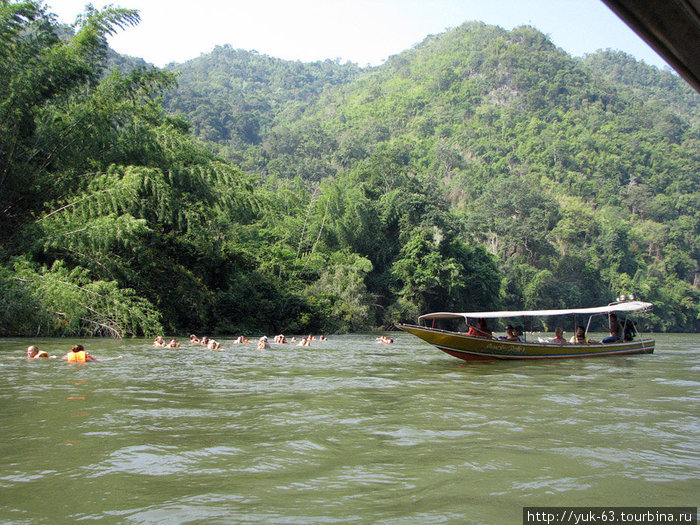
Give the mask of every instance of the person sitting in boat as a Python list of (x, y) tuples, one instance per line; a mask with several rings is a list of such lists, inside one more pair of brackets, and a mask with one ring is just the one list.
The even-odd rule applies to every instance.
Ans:
[(68, 363), (84, 363), (92, 361), (99, 361), (99, 359), (93, 357), (88, 354), (87, 353), (82, 345), (74, 345), (70, 350), (64, 357)]
[(559, 327), (558, 326), (555, 330), (555, 338), (554, 338), (550, 341), (551, 343), (560, 344), (566, 344), (567, 342), (565, 338), (563, 336), (563, 329)]
[(489, 329), (484, 318), (479, 318), (477, 322), (477, 326), (470, 326), (469, 330), (466, 335), (478, 337), (488, 338), (492, 338), (492, 333)]
[(505, 328), (505, 336), (500, 336), (499, 339), (502, 340), (517, 340), (517, 339), (513, 334), (513, 326), (509, 324), (507, 324)]
[(571, 338), (569, 342), (573, 344), (583, 344), (587, 343), (585, 329), (583, 326), (577, 326), (574, 334)]
[(623, 340), (623, 326), (618, 319), (616, 313), (609, 313), (609, 326), (605, 328), (610, 332), (611, 336), (602, 339), (602, 343), (611, 343), (618, 342)]
[(521, 326), (517, 326), (515, 327), (514, 327), (512, 332), (513, 336), (513, 340), (521, 342), (525, 342), (525, 337), (523, 333), (523, 329)]

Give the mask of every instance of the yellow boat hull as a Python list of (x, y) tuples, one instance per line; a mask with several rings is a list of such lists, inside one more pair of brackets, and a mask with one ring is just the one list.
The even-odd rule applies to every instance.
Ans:
[(509, 360), (550, 359), (638, 354), (649, 354), (654, 352), (654, 340), (641, 340), (615, 343), (575, 344), (529, 343), (475, 337), (455, 332), (433, 329), (421, 326), (401, 324), (399, 328), (421, 339), (448, 354), (467, 361), (474, 360), (494, 359)]

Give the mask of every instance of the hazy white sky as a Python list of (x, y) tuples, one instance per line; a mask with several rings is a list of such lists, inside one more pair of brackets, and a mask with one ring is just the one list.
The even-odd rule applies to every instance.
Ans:
[[(229, 44), (235, 48), (254, 50), (274, 57), (307, 62), (329, 58), (355, 62), (361, 66), (380, 64), (389, 57), (413, 46), (430, 34), (436, 34), (471, 20), (478, 20), (508, 29), (521, 25), (531, 25), (549, 35), (553, 42), (574, 56), (608, 48), (622, 50), (649, 64), (664, 68), (666, 63), (599, 0), (198, 0), (194, 2), (180, 2), (176, 0), (93, 0), (92, 4), (99, 9), (107, 4), (139, 10), (142, 21), (137, 27), (126, 29), (110, 40), (111, 46), (118, 52), (142, 58), (159, 66), (172, 62), (182, 62), (210, 51), (217, 45)], [(64, 23), (72, 23), (88, 2), (81, 0), (45, 0), (48, 6)]]

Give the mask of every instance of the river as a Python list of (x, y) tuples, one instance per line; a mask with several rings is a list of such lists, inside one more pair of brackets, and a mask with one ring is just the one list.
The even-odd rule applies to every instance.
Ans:
[(0, 523), (68, 523), (97, 520), (103, 523), (279, 523), (302, 524), (343, 523), (521, 523), (523, 506), (697, 506), (700, 502), (700, 344), (697, 335), (658, 335), (653, 355), (528, 362), (464, 363), (402, 332), (391, 346), (375, 343), (376, 333), (334, 336), (307, 349), (281, 344), (263, 352), (224, 338), (222, 352), (187, 345), (177, 350), (152, 349), (148, 340), (81, 340), (89, 352), (97, 357), (122, 359), (78, 365), (52, 360), (9, 359), (22, 354), (29, 343), (62, 356), (73, 342), (59, 339), (0, 339)]

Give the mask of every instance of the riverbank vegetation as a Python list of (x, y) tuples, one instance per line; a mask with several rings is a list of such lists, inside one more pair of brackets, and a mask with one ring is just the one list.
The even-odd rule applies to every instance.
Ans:
[(222, 46), (194, 60), (160, 70), (109, 51), (106, 37), (139, 22), (138, 12), (121, 8), (87, 9), (72, 28), (59, 27), (40, 2), (3, 2), (0, 10), (0, 334), (84, 334), (122, 336), (171, 332), (329, 332), (363, 330), (411, 320), (424, 311), (591, 306), (631, 293), (656, 304), (645, 330), (697, 331), (700, 314), (699, 97), (676, 76), (607, 50), (578, 60), (567, 55), (536, 30), (525, 26), (511, 31), (471, 22), (426, 40), (373, 69), (327, 61), (307, 65)]

